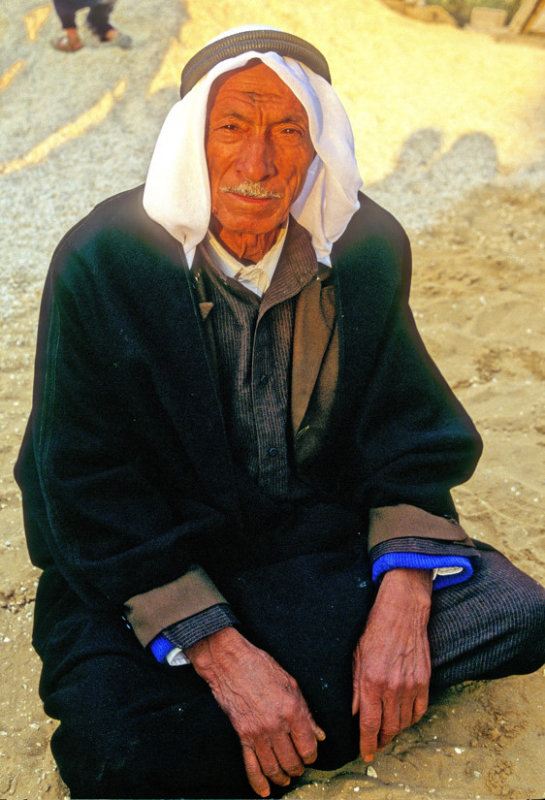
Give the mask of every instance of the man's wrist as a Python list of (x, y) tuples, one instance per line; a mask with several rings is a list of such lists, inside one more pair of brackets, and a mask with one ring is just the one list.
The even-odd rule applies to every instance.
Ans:
[(393, 568), (386, 573), (385, 578), (388, 576), (401, 580), (407, 580), (425, 586), (431, 586), (433, 571), (432, 569), (424, 568), (417, 568), (400, 566)]
[(229, 626), (203, 638), (188, 648), (184, 652), (190, 660), (198, 674), (206, 680), (212, 680), (217, 671), (228, 662), (238, 657), (244, 638), (233, 626)]
[(392, 569), (384, 574), (379, 592), (380, 595), (385, 595), (391, 600), (398, 600), (403, 604), (412, 601), (428, 609), (431, 605), (431, 597), (433, 589), (433, 571), (429, 569), (401, 568)]

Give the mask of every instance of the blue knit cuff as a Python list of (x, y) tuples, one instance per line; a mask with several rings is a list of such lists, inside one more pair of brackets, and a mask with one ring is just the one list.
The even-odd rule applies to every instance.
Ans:
[(152, 653), (156, 660), (160, 663), (165, 662), (167, 656), (170, 651), (174, 649), (175, 645), (171, 642), (163, 634), (159, 634), (150, 642), (149, 646)]
[(433, 588), (435, 590), (466, 581), (473, 575), (473, 567), (469, 559), (461, 556), (436, 556), (425, 554), (408, 552), (410, 553), (387, 553), (381, 556), (374, 562), (372, 570), (372, 579), (376, 582), (382, 574), (396, 568), (407, 568), (430, 569), (456, 567), (462, 567), (460, 572), (449, 575), (437, 575), (434, 581)]

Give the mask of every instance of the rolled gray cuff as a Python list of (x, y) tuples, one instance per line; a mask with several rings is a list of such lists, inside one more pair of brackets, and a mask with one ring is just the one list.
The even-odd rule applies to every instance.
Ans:
[(238, 620), (228, 603), (221, 603), (213, 606), (170, 626), (162, 631), (163, 635), (174, 645), (184, 650), (206, 637), (211, 635), (226, 627), (239, 625)]

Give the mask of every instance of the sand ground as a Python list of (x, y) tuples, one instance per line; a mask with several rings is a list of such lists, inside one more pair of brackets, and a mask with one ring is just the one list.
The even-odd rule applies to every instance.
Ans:
[[(24, 543), (19, 492), (12, 479), (12, 469), (30, 406), (33, 355), (40, 291), (51, 253), (63, 232), (103, 197), (142, 182), (161, 120), (175, 99), (180, 65), (211, 36), (228, 27), (254, 21), (277, 25), (309, 39), (327, 53), (336, 85), (353, 119), (360, 167), (369, 193), (398, 216), (410, 232), (414, 253), (413, 307), (426, 343), (484, 435), (485, 452), (475, 477), (455, 493), (468, 532), (498, 547), (535, 578), (545, 582), (545, 484), (543, 464), (545, 441), (545, 222), (545, 51), (542, 38), (499, 42), (482, 33), (428, 25), (398, 16), (375, 0), (288, 4), (285, 0), (120, 0), (113, 20), (135, 37), (135, 49), (98, 48), (86, 35), (87, 46), (77, 54), (63, 55), (48, 46), (59, 27), (49, 4), (31, 0), (1, 0), (0, 9), (0, 236), (2, 254), (0, 292), (0, 649), (3, 670), (0, 692), (0, 798), (59, 798), (66, 795), (47, 746), (55, 724), (44, 716), (38, 696), (39, 664), (29, 641), (38, 572), (29, 564)], [(545, 797), (545, 672), (540, 670), (533, 675), (465, 685), (445, 693), (418, 726), (403, 733), (369, 769), (359, 759), (333, 774), (308, 771), (291, 796), (300, 798), (365, 796), (371, 800), (447, 800), (536, 799)]]

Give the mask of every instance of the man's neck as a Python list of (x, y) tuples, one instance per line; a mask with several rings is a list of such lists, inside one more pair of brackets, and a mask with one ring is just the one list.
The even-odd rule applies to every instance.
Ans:
[(244, 286), (249, 289), (260, 297), (268, 290), (274, 274), (284, 246), (287, 225), (281, 228), (276, 242), (259, 262), (243, 264), (231, 253), (226, 250), (222, 243), (210, 230), (201, 244), (209, 261), (217, 271), (240, 282)]
[(213, 218), (211, 222), (210, 228), (216, 238), (221, 242), (222, 246), (240, 262), (258, 263), (274, 245), (278, 238), (281, 228), (275, 229), (266, 233), (241, 233), (230, 231), (222, 227), (218, 221)]

